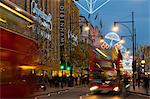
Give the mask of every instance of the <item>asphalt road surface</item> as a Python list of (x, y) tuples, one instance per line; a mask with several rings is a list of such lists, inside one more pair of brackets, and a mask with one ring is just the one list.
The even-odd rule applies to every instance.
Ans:
[(56, 94), (56, 93), (54, 94), (42, 95), (35, 98), (36, 99), (150, 99), (150, 98), (146, 97), (141, 95), (140, 97), (140, 95), (132, 94), (128, 94), (127, 96), (123, 97), (123, 95), (119, 95), (110, 93), (105, 94), (107, 93), (103, 94), (95, 94), (89, 93), (89, 89), (86, 87), (77, 87), (73, 88), (67, 91), (61, 92)]

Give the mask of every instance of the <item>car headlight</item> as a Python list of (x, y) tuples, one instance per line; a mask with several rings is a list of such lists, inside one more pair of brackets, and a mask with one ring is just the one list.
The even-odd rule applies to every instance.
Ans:
[(94, 91), (94, 90), (98, 89), (98, 86), (92, 86), (90, 89), (90, 91)]
[(112, 81), (105, 81), (106, 84), (108, 84)]
[(112, 90), (116, 91), (119, 91), (119, 87), (116, 87)]
[(130, 84), (128, 84), (127, 83), (126, 88), (130, 87)]
[(44, 88), (43, 84), (42, 86), (41, 84), (41, 88)]

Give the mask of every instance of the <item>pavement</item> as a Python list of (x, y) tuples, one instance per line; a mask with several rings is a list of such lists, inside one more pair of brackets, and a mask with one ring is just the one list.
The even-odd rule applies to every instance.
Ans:
[(127, 92), (131, 94), (142, 95), (150, 98), (150, 87), (148, 90), (149, 93), (147, 93), (145, 89), (141, 86), (140, 87), (136, 86), (135, 85), (135, 90), (134, 90), (132, 85), (128, 88)]
[(50, 95), (59, 94), (63, 92), (67, 92), (67, 91), (76, 87), (78, 88), (79, 87), (83, 87), (81, 86), (67, 87), (62, 87), (64, 88), (58, 87), (49, 87), (48, 85), (45, 91), (41, 90), (41, 89), (32, 93), (32, 94), (26, 97), (34, 99), (33, 98), (37, 99), (35, 98), (43, 95)]
[[(87, 90), (87, 86), (76, 86), (72, 87), (62, 87), (64, 88), (58, 87), (47, 87), (46, 91), (40, 90), (35, 92), (27, 98), (30, 99), (51, 99), (55, 98), (58, 99), (56, 98), (61, 99), (80, 99), (78, 98), (76, 97), (78, 96), (79, 98), (80, 94), (82, 96), (83, 93), (87, 93), (88, 89)], [(134, 91), (132, 86), (131, 85), (128, 89), (127, 93), (128, 92), (129, 93), (125, 96), (115, 96), (111, 94), (112, 95), (91, 95), (84, 97), (81, 98), (84, 99), (92, 99), (92, 97), (98, 97), (93, 99), (106, 99), (104, 98), (108, 99), (106, 98), (110, 99), (114, 99), (112, 98), (116, 99), (115, 97), (119, 97), (117, 99), (135, 99), (133, 98), (142, 99), (150, 99), (150, 95), (146, 93), (144, 89), (141, 87), (139, 88), (136, 86)]]
[(128, 94), (125, 96), (113, 93), (103, 93), (95, 94), (89, 93), (89, 88), (86, 86), (78, 86), (80, 87), (74, 86), (76, 87), (70, 87), (70, 89), (69, 90), (64, 92), (65, 91), (58, 93), (60, 94), (56, 93), (52, 94), (51, 92), (51, 95), (46, 94), (48, 95), (42, 95), (32, 98), (33, 99), (150, 99), (150, 98), (143, 96), (135, 94)]

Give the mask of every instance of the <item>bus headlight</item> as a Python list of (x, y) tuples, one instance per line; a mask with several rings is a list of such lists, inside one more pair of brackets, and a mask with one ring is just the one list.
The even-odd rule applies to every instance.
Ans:
[(116, 87), (112, 90), (116, 91), (119, 91), (119, 87)]
[(92, 86), (90, 89), (90, 91), (94, 91), (94, 90), (98, 89), (98, 86)]
[(43, 84), (42, 86), (41, 84), (41, 88), (44, 88)]

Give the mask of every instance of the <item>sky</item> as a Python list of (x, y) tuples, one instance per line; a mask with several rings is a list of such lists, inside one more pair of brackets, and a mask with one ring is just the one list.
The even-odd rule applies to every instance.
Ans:
[[(137, 38), (136, 36), (136, 42), (138, 46), (141, 45), (149, 45), (150, 47), (150, 0), (110, 0), (107, 4), (102, 7), (97, 11), (89, 17), (89, 15), (87, 12), (77, 5), (80, 10), (80, 15), (85, 16), (93, 25), (94, 26), (98, 26), (100, 29), (100, 19), (102, 24), (101, 32), (104, 37), (109, 31), (110, 33), (113, 25), (114, 20), (115, 21), (131, 21), (132, 18), (131, 13), (134, 12), (135, 26)], [(119, 25), (119, 32), (116, 32), (120, 35), (130, 35), (130, 33), (126, 27)], [(124, 38), (126, 42), (124, 45), (127, 48), (132, 48), (132, 43), (131, 38)], [(93, 2), (96, 1), (94, 10), (95, 9), (107, 0), (93, 0)], [(79, 3), (86, 8), (87, 8), (86, 1), (86, 0), (82, 0), (78, 0)], [(132, 27), (131, 23), (127, 23), (129, 24), (124, 24), (127, 25), (130, 29), (131, 31)], [(96, 17), (97, 15), (97, 19)]]

